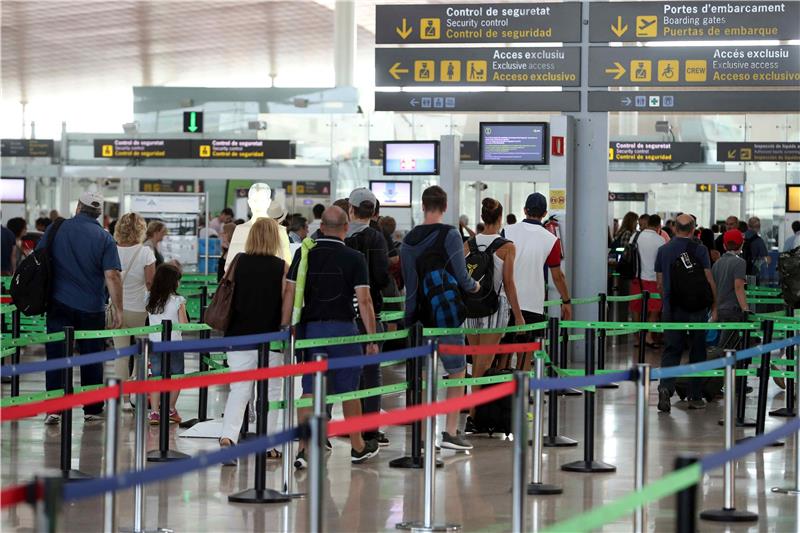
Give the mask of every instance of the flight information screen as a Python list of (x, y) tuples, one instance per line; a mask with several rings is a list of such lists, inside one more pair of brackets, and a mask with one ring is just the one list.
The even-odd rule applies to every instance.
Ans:
[(411, 141), (407, 142), (384, 142), (384, 175), (438, 175), (438, 160), (439, 143), (435, 141)]
[(547, 164), (547, 123), (480, 123), (480, 164), (536, 165)]

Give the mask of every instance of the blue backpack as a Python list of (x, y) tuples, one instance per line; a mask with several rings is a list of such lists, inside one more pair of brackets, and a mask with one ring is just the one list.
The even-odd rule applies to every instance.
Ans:
[(445, 247), (445, 239), (451, 228), (447, 227), (440, 230), (434, 245), (428, 248), (417, 260), (416, 264), (419, 280), (418, 311), (417, 316), (424, 327), (456, 328), (462, 325), (466, 317), (466, 310), (459, 285), (455, 277), (447, 268), (449, 259), (446, 254)]

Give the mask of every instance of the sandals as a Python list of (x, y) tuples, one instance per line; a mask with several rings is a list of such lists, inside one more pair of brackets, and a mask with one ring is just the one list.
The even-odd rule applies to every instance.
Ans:
[(267, 459), (282, 459), (283, 456), (281, 451), (278, 450), (274, 448), (266, 452), (266, 455)]

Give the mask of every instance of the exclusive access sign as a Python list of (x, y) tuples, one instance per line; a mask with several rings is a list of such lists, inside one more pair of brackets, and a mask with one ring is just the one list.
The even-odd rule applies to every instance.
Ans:
[(793, 45), (778, 46), (673, 47), (591, 47), (589, 57), (589, 85), (594, 86), (655, 86), (659, 87), (680, 86), (800, 86), (800, 47)]
[(376, 44), (496, 43), (565, 42), (579, 42), (581, 38), (581, 4), (576, 2), (538, 4), (530, 3), (415, 5), (376, 5)]
[(620, 41), (624, 42), (639, 41), (728, 40), (790, 40), (800, 38), (800, 1), (779, 1), (750, 0), (738, 1), (592, 2), (590, 6), (590, 42)]
[(450, 85), (477, 86), (580, 86), (580, 47), (516, 47), (512, 48), (500, 47), (490, 48), (379, 48), (375, 50), (376, 64), (376, 86), (445, 86)]

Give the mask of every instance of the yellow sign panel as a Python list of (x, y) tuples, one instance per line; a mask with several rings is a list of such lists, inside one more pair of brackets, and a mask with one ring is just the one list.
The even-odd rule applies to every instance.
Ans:
[(659, 60), (657, 66), (658, 69), (657, 76), (659, 82), (675, 82), (679, 81), (679, 60)]
[(421, 82), (430, 82), (435, 81), (435, 62), (428, 60), (414, 61), (414, 80)]
[(658, 36), (658, 17), (655, 15), (636, 16), (636, 37), (647, 37), (652, 38)]
[(652, 78), (652, 60), (632, 60), (630, 63), (630, 71), (631, 81), (636, 82), (650, 82)]
[(614, 159), (614, 148), (609, 147), (609, 161), (613, 161)]
[(114, 153), (113, 150), (113, 145), (102, 145), (102, 156), (105, 157), (113, 157)]
[(744, 148), (740, 148), (740, 159), (743, 161), (748, 161), (752, 160), (752, 148), (748, 147), (742, 147)]
[(549, 189), (549, 210), (554, 211), (566, 211), (566, 190), (560, 189)]
[(466, 81), (471, 82), (483, 82), (487, 80), (488, 76), (488, 65), (487, 61), (481, 60), (473, 60), (471, 61), (467, 61), (466, 66)]
[(441, 36), (441, 20), (438, 18), (420, 18), (420, 39), (425, 40), (438, 40)]
[(685, 65), (685, 80), (688, 82), (705, 82), (707, 78), (707, 62), (704, 58), (703, 60), (686, 60)]
[(199, 156), (205, 158), (210, 157), (211, 155), (211, 146), (209, 145), (200, 145), (199, 148)]
[(461, 61), (455, 60), (443, 60), (440, 64), (440, 74), (442, 82), (457, 82), (461, 81)]

